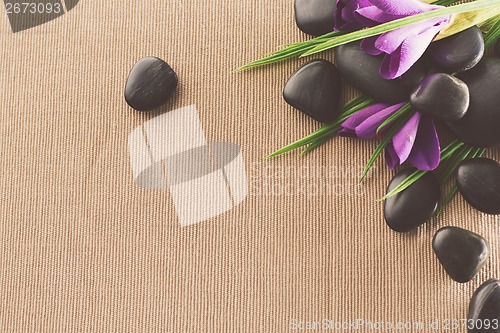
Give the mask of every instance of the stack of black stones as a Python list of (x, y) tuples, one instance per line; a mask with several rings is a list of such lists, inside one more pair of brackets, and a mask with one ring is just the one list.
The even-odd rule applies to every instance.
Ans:
[[(432, 43), (422, 58), (404, 75), (394, 80), (384, 80), (379, 73), (382, 57), (368, 55), (360, 47), (359, 42), (339, 46), (334, 50), (335, 63), (320, 59), (310, 61), (297, 70), (286, 83), (283, 94), (287, 103), (321, 123), (331, 122), (339, 116), (340, 108), (339, 101), (342, 78), (368, 97), (382, 103), (395, 104), (408, 100), (414, 110), (432, 116), (443, 123), (457, 139), (472, 147), (481, 148), (491, 148), (500, 145), (500, 40), (496, 43), (495, 50), (497, 57), (484, 56), (485, 49), (482, 31), (475, 26), (452, 36)], [(469, 282), (487, 262), (489, 251), (488, 242), (479, 235), (457, 227), (444, 227), (437, 231), (432, 242), (433, 249), (439, 261), (452, 279), (461, 283)], [(384, 210), (385, 220), (390, 228), (398, 232), (408, 232), (423, 224), (436, 214), (441, 194), (439, 180), (430, 172), (405, 190), (386, 200)], [(456, 184), (463, 198), (474, 208), (485, 214), (500, 215), (500, 165), (489, 157), (462, 160), (455, 172)], [(470, 303), (467, 324), (469, 332), (500, 332), (500, 280), (491, 279), (480, 286), (473, 295)], [(295, 15), (297, 26), (306, 34), (317, 36), (333, 31), (336, 0), (295, 0)], [(397, 173), (388, 186), (388, 193), (415, 170), (408, 167)]]

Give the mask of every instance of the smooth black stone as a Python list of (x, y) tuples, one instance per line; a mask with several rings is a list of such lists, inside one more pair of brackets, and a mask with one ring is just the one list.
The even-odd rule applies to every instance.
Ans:
[(289, 79), (285, 86), (283, 93), (284, 98), (287, 103), (318, 121), (325, 123), (333, 121), (337, 116), (339, 112), (339, 106), (341, 86), (340, 74), (334, 64), (326, 60), (319, 59), (307, 63), (298, 69)]
[(469, 108), (465, 116), (458, 121), (452, 122), (446, 122), (447, 126), (456, 137), (467, 144), (475, 147), (488, 148), (500, 144), (500, 58), (484, 57), (479, 64), (470, 70), (465, 72), (460, 73), (456, 76), (469, 86), (470, 102)]
[(432, 43), (428, 49), (428, 53), (434, 65), (440, 69), (449, 73), (460, 72), (473, 68), (480, 61), (484, 54), (485, 49), (483, 35), (481, 31), (476, 25), (459, 33)]
[(461, 194), (468, 203), (475, 208), (485, 213), (496, 215), (500, 213), (500, 165), (494, 160), (486, 158), (476, 158), (464, 160), (458, 165), (456, 173), (456, 180), (457, 186)]
[(128, 104), (133, 108), (139, 111), (149, 111), (157, 108), (163, 105), (169, 100), (176, 88), (178, 83), (178, 77), (171, 67), (164, 61), (155, 57), (147, 57), (138, 61), (132, 69), (128, 77), (125, 89), (125, 98)]
[[(474, 293), (469, 304), (468, 314), (467, 318), (468, 328), (468, 333), (479, 333), (483, 332), (494, 333), (500, 333), (500, 313), (500, 280), (494, 279), (490, 279), (482, 284)], [(489, 328), (486, 328), (485, 324), (489, 324)]]
[[(440, 187), (437, 178), (431, 173), (426, 173), (424, 176), (403, 191), (387, 199), (384, 205), (384, 215), (387, 225), (396, 232), (406, 232), (416, 228), (427, 221), (436, 213), (440, 196)], [(415, 171), (412, 167), (398, 172), (391, 181), (386, 192), (388, 193), (401, 183), (405, 178)]]
[(466, 113), (468, 109), (470, 99), (468, 87), (464, 82), (450, 75), (442, 73), (437, 73), (426, 76), (413, 92), (410, 97), (410, 102), (414, 109), (419, 112), (440, 118), (447, 121), (456, 121), (462, 118)]
[(467, 230), (455, 227), (445, 227), (438, 230), (434, 236), (432, 243), (433, 250), (442, 265), (450, 277), (456, 282), (463, 283), (470, 281), (485, 264), (489, 254), (489, 249), (488, 244), (484, 238), (477, 234), (471, 232)]
[(336, 0), (295, 0), (295, 18), (298, 28), (305, 33), (314, 36), (319, 36), (333, 31), (334, 27), (334, 13), (336, 5)]
[(411, 92), (420, 82), (426, 75), (427, 69), (423, 62), (418, 62), (407, 72), (399, 78), (392, 80), (385, 80), (380, 74), (380, 69), (383, 56), (372, 56), (365, 53), (360, 46), (360, 42), (355, 42), (337, 47), (334, 49), (335, 62), (343, 78), (353, 86), (367, 96), (372, 98), (379, 102), (394, 104), (403, 101), (408, 100)]

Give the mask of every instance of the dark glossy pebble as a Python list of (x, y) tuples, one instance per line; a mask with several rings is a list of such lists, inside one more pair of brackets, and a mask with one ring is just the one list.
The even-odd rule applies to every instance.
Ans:
[(462, 118), (466, 113), (468, 109), (470, 99), (468, 87), (464, 82), (450, 75), (442, 73), (437, 73), (426, 76), (413, 92), (410, 97), (410, 102), (414, 109), (419, 112), (440, 118), (447, 121), (456, 121)]
[[(387, 199), (384, 206), (384, 214), (387, 225), (396, 232), (406, 232), (416, 228), (431, 218), (436, 212), (440, 196), (440, 187), (437, 178), (431, 173), (426, 173), (424, 176), (403, 191)], [(391, 181), (386, 192), (388, 193), (401, 183), (405, 178), (415, 171), (415, 169), (409, 168), (398, 172)]]
[(165, 104), (172, 95), (176, 88), (178, 83), (178, 77), (171, 67), (164, 61), (155, 57), (147, 57), (138, 61), (132, 69), (128, 77), (125, 89), (125, 98), (128, 104), (133, 108), (139, 111), (149, 111), (157, 108)]
[(432, 43), (428, 49), (428, 53), (434, 65), (440, 69), (449, 73), (460, 72), (473, 68), (480, 61), (484, 54), (485, 49), (483, 35), (481, 31), (476, 25), (459, 33)]
[(298, 28), (305, 33), (314, 36), (319, 36), (333, 31), (334, 27), (334, 12), (336, 4), (336, 0), (295, 0), (295, 17)]
[(334, 64), (325, 60), (313, 60), (300, 67), (289, 79), (285, 86), (283, 93), (284, 98), (287, 103), (318, 121), (325, 123), (333, 121), (337, 116), (339, 112), (339, 106), (341, 86), (340, 74)]
[(486, 158), (477, 158), (473, 159), (468, 159), (463, 161), (458, 165), (456, 173), (456, 180), (457, 186), (461, 194), (468, 203), (475, 208), (485, 213), (496, 215), (500, 213), (500, 166), (496, 161)]
[(488, 244), (484, 238), (467, 230), (455, 227), (444, 227), (437, 231), (433, 238), (432, 245), (434, 252), (442, 265), (450, 277), (456, 282), (463, 283), (470, 281), (485, 264), (489, 254), (489, 249)]
[(447, 122), (446, 125), (457, 138), (469, 145), (477, 147), (488, 148), (500, 144), (500, 58), (484, 57), (480, 63), (470, 70), (465, 72), (460, 73), (456, 76), (469, 86), (470, 102), (469, 108), (465, 116), (458, 121), (454, 122)]
[(399, 78), (392, 80), (387, 80), (381, 77), (380, 73), (380, 69), (383, 56), (372, 56), (365, 53), (361, 48), (359, 42), (354, 42), (349, 44), (343, 45), (335, 48), (334, 52), (335, 58), (335, 62), (343, 78), (353, 85), (357, 89), (367, 96), (372, 98), (379, 102), (388, 103), (392, 104), (408, 100), (411, 92), (421, 80), (425, 77), (427, 69), (423, 62), (418, 62), (407, 72)]
[(490, 279), (482, 284), (474, 293), (470, 301), (469, 306), (467, 319), (468, 333), (479, 333), (483, 332), (494, 333), (500, 333), (500, 325), (497, 324), (500, 322), (500, 280), (494, 279)]

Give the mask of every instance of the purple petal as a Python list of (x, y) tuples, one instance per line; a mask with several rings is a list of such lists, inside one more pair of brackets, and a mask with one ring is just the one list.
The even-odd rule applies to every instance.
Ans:
[(391, 170), (393, 170), (399, 165), (400, 165), (399, 159), (396, 153), (392, 144), (390, 144), (386, 146), (385, 151), (385, 155), (386, 163)]
[(342, 10), (342, 16), (346, 21), (350, 21), (355, 20), (355, 13), (358, 9), (372, 5), (367, 1), (350, 1), (346, 2), (345, 6)]
[(344, 8), (346, 7), (351, 8), (358, 9), (356, 8), (361, 8), (369, 6), (372, 6), (371, 0), (338, 0), (336, 1), (337, 7)]
[(412, 150), (416, 137), (419, 125), (421, 114), (416, 112), (406, 123), (394, 136), (392, 139), (393, 146), (396, 153), (399, 159), (401, 164), (405, 162), (408, 158)]
[(422, 115), (416, 139), (412, 150), (408, 160), (412, 165), (421, 170), (433, 170), (440, 164), (440, 144), (437, 132), (432, 117), (424, 115)]
[(355, 15), (356, 10), (367, 6), (371, 6), (371, 3), (367, 0), (341, 0), (337, 1), (337, 5), (335, 13), (335, 31), (351, 31), (358, 30), (365, 27), (363, 24), (358, 21)]
[(370, 0), (371, 3), (376, 6), (380, 9), (389, 14), (394, 15), (399, 15), (408, 16), (425, 12), (439, 8), (442, 8), (442, 6), (430, 5), (418, 0), (397, 0), (399, 1), (391, 0)]
[(381, 54), (383, 52), (379, 50), (375, 47), (375, 41), (377, 40), (378, 36), (372, 36), (374, 37), (370, 37), (363, 39), (360, 45), (364, 52), (370, 55), (376, 56)]
[(355, 16), (358, 22), (362, 23), (368, 27), (372, 27), (382, 23), (384, 23), (398, 19), (405, 16), (399, 15), (393, 15), (389, 14), (375, 6), (370, 6), (368, 7), (361, 8), (355, 11)]
[(356, 138), (356, 136), (355, 131), (350, 129), (344, 128), (343, 128), (339, 130), (338, 133), (339, 136), (344, 137)]
[[(375, 43), (375, 48), (388, 54), (391, 54), (397, 50), (402, 44), (408, 38), (426, 33), (429, 29), (440, 24), (447, 19), (439, 18), (434, 19), (428, 20), (421, 22), (417, 23), (381, 34), (377, 39)], [(424, 46), (427, 48), (428, 44)]]
[(368, 118), (355, 128), (356, 135), (361, 138), (366, 139), (373, 139), (377, 137), (377, 128), (387, 119), (404, 105), (406, 103), (401, 103), (388, 107), (381, 111), (376, 113)]
[(355, 113), (351, 116), (345, 121), (341, 125), (342, 127), (354, 131), (356, 128), (358, 126), (371, 116), (387, 108), (389, 105), (381, 103), (377, 103), (367, 107)]
[(424, 32), (418, 35), (408, 37), (394, 53), (386, 55), (382, 61), (380, 73), (383, 78), (388, 79), (393, 79), (399, 77), (405, 73), (423, 54), (437, 33), (441, 30), (442, 26), (438, 25), (430, 28)]

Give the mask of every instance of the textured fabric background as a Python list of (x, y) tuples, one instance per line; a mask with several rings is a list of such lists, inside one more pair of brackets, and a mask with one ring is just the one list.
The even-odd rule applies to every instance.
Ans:
[[(457, 196), (441, 219), (434, 219), (416, 231), (403, 235), (390, 231), (383, 220), (382, 205), (379, 201), (392, 174), (380, 159), (372, 176), (358, 188), (358, 177), (376, 144), (337, 138), (304, 158), (292, 154), (266, 161), (262, 156), (315, 130), (319, 125), (286, 104), (280, 95), (287, 79), (305, 58), (243, 73), (234, 73), (234, 69), (283, 43), (307, 39), (294, 25), (293, 0), (217, 1), (188, 0), (106, 1), (82, 0), (72, 11), (44, 25), (13, 35), (5, 12), (0, 13), (0, 108), (0, 332), (287, 332), (294, 321), (347, 321), (359, 318), (374, 321), (430, 322), (439, 319), (465, 318), (469, 298), (478, 285), (492, 277), (499, 277), (499, 219), (478, 213)], [(180, 228), (169, 191), (142, 190), (133, 183), (126, 140), (130, 132), (154, 116), (192, 103), (197, 105), (208, 141), (227, 141), (241, 145), (250, 183), (248, 199), (228, 213), (191, 227)], [(448, 225), (461, 226), (483, 235), (491, 243), (491, 256), (485, 268), (468, 284), (458, 284), (449, 279), (432, 252), (431, 239), (437, 228)], [(137, 60), (149, 54), (163, 58), (177, 71), (181, 83), (173, 100), (155, 115), (135, 112), (124, 102), (123, 91), (128, 72)], [(346, 85), (344, 101), (356, 93)], [(498, 148), (488, 154), (500, 160)]]

